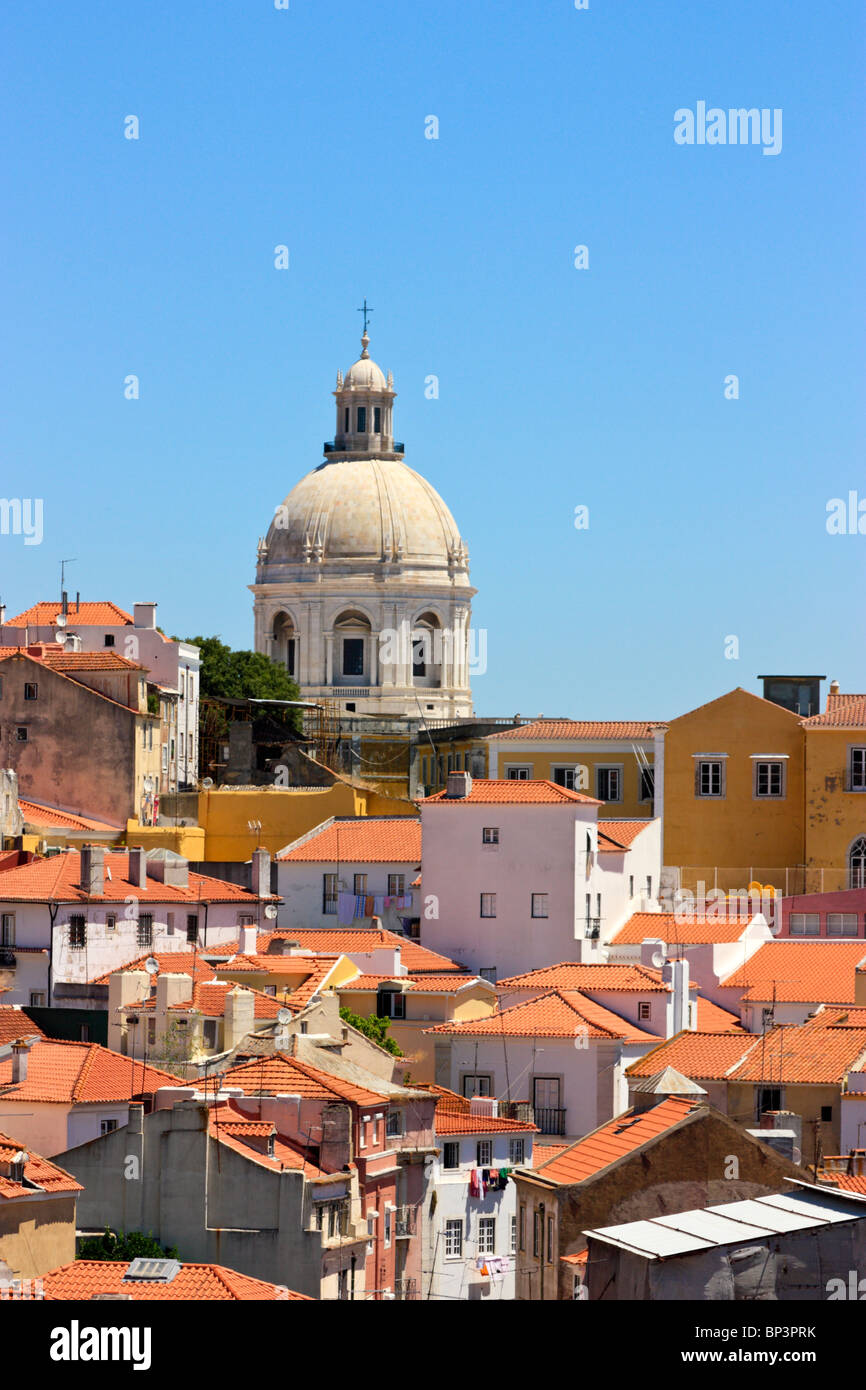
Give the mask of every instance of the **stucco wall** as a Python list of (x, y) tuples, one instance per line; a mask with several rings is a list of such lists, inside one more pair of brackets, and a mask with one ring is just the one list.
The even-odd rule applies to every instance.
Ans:
[(3, 1200), (0, 1204), (0, 1260), (9, 1266), (15, 1277), (25, 1279), (35, 1278), (75, 1259), (76, 1193), (35, 1196), (31, 1199)]

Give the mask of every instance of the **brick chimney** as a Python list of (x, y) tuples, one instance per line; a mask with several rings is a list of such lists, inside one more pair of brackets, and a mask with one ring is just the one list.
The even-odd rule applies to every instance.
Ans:
[(21, 1039), (12, 1044), (12, 1084), (24, 1082), (27, 1076), (30, 1045), (25, 1040)]
[(260, 848), (253, 852), (251, 862), (251, 892), (259, 898), (271, 895), (271, 857), (268, 850)]
[(91, 896), (102, 896), (104, 892), (105, 851), (104, 846), (89, 844), (82, 847), (80, 855), (80, 886)]
[(141, 888), (147, 888), (147, 865), (146, 850), (140, 846), (129, 848), (129, 864), (128, 879), (131, 885)]
[(239, 986), (227, 991), (224, 1009), (224, 1029), (223, 1048), (227, 1051), (234, 1047), (249, 1033), (253, 1031), (255, 1024), (255, 997), (250, 991)]

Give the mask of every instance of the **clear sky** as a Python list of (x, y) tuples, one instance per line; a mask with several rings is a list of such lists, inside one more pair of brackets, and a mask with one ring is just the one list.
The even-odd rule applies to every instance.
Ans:
[[(765, 672), (824, 673), (847, 690), (866, 690), (864, 607), (866, 534), (828, 535), (827, 502), (855, 491), (864, 505), (864, 29), (863, 0), (593, 0), (580, 12), (570, 0), (292, 0), (284, 11), (271, 0), (87, 0), (83, 4), (5, 6), (1, 41), (3, 348), (0, 400), (2, 495), (43, 500), (42, 544), (0, 534), (0, 594), (9, 614), (59, 592), (59, 559), (71, 557), (66, 587), (91, 599), (157, 599), (163, 628), (251, 647), (255, 546), (278, 505), (332, 436), (334, 375), (357, 357), (362, 298), (372, 304), (371, 355), (396, 377), (396, 431), (410, 464), (440, 489), (470, 548), (475, 626), (488, 630), (488, 672), (473, 683), (479, 713), (668, 718)], [(696, 106), (782, 110), (782, 147), (675, 143), (675, 111)], [(274, 247), (289, 246), (289, 270), (274, 268)], [(140, 139), (123, 136), (128, 115), (139, 117)], [(124, 397), (128, 375), (139, 377), (139, 400)], [(575, 269), (575, 246), (588, 247), (589, 268)], [(739, 399), (725, 399), (727, 376), (739, 377)], [(428, 375), (439, 377), (439, 399), (424, 397)], [(579, 505), (589, 507), (588, 530), (573, 525)], [(424, 138), (429, 115), (439, 119), (438, 140)], [(727, 637), (738, 638), (739, 659), (725, 658)]]

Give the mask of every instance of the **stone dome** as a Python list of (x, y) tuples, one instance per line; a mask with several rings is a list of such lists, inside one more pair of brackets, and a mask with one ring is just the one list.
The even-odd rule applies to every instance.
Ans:
[(387, 384), (385, 376), (379, 365), (366, 355), (362, 355), (348, 370), (343, 381), (343, 386), (348, 388), (384, 390)]
[(302, 478), (278, 508), (267, 536), (267, 565), (351, 562), (361, 565), (398, 561), (405, 565), (467, 571), (467, 552), (449, 508), (429, 482), (399, 459), (379, 458), (328, 460)]

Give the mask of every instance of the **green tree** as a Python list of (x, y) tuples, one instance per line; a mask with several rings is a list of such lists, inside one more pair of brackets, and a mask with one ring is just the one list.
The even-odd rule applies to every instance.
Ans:
[(300, 695), (299, 687), (284, 669), (264, 654), (246, 650), (234, 651), (215, 637), (197, 637), (184, 639), (201, 649), (200, 695), (232, 699), (259, 699), (298, 700)]
[(107, 1227), (102, 1235), (83, 1240), (76, 1256), (78, 1260), (129, 1261), (138, 1258), (179, 1259), (177, 1247), (163, 1247), (151, 1233), (131, 1232), (119, 1234)]
[(346, 1007), (340, 1007), (340, 1016), (344, 1021), (378, 1045), (393, 1055), (398, 1057), (404, 1055), (394, 1038), (389, 1036), (390, 1018), (373, 1015), (366, 1018), (355, 1014)]

